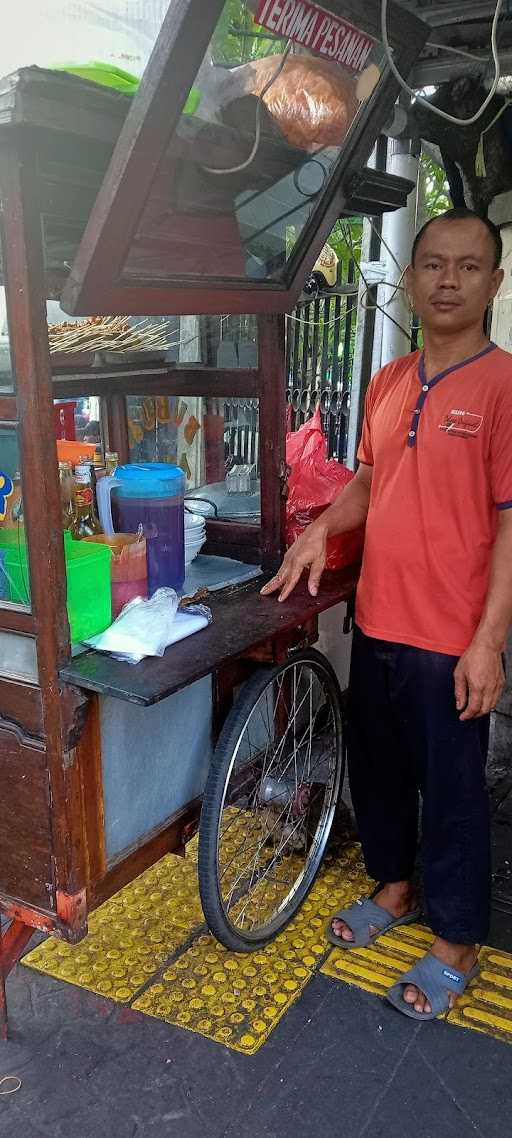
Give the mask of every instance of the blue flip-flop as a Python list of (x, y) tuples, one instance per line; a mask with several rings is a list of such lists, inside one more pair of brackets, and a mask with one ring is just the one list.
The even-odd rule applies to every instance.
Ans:
[[(325, 929), (327, 939), (337, 947), (349, 950), (355, 947), (365, 947), (373, 943), (386, 932), (401, 925), (405, 925), (416, 922), (421, 914), (421, 909), (416, 909), (398, 918), (369, 898), (360, 898), (347, 908), (340, 909), (332, 915)], [(353, 938), (349, 941), (337, 936), (332, 928), (333, 920), (343, 920), (352, 930)], [(370, 926), (374, 926), (377, 931), (372, 934), (368, 931)]]
[[(453, 967), (445, 964), (429, 952), (387, 992), (386, 998), (396, 1009), (408, 1016), (417, 1020), (432, 1020), (449, 1011), (449, 997), (451, 993), (461, 996), (470, 982), (481, 971), (478, 961), (469, 973), (464, 973)], [(403, 997), (405, 987), (410, 984), (419, 989), (430, 1003), (432, 1011), (428, 1013), (416, 1011), (413, 1005), (406, 1002)]]

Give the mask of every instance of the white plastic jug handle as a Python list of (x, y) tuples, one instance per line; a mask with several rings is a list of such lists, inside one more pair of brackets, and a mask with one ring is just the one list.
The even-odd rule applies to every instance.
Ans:
[(109, 536), (114, 534), (114, 530), (111, 505), (111, 493), (114, 486), (119, 487), (120, 481), (114, 477), (107, 476), (98, 480), (96, 484), (96, 494), (98, 509), (100, 523), (105, 534)]

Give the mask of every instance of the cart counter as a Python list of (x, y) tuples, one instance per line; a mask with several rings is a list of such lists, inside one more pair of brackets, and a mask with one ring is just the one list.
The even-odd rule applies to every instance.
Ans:
[(318, 595), (314, 598), (308, 593), (306, 579), (302, 580), (284, 604), (273, 597), (261, 597), (260, 590), (266, 578), (260, 576), (257, 580), (223, 591), (209, 600), (214, 622), (201, 632), (170, 647), (161, 658), (148, 658), (133, 666), (93, 651), (73, 659), (60, 670), (60, 679), (79, 688), (148, 707), (162, 700), (231, 661), (248, 656), (255, 659), (258, 648), (296, 628), (299, 633), (324, 611), (347, 599), (353, 594), (359, 570), (354, 566), (337, 573), (324, 574)]

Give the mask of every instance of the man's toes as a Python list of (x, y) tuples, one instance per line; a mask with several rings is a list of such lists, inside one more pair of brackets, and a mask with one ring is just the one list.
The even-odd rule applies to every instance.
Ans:
[(414, 985), (407, 985), (404, 991), (403, 997), (405, 1002), (413, 1006), (416, 1011), (421, 1014), (430, 1014), (431, 1010), (431, 1006), (422, 992), (417, 989)]
[(350, 941), (354, 940), (352, 931), (347, 924), (339, 920), (333, 920), (332, 925), (333, 931), (336, 936), (346, 941)]
[(424, 997), (419, 992), (417, 998), (414, 1004), (414, 1008), (416, 1012), (422, 1014), (424, 1010)]

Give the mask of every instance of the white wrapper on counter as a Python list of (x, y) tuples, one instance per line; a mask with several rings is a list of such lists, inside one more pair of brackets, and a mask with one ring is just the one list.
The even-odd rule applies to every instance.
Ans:
[(211, 622), (211, 612), (203, 606), (195, 606), (185, 612), (178, 612), (179, 598), (172, 588), (160, 588), (150, 599), (136, 597), (127, 604), (110, 627), (102, 633), (89, 639), (85, 643), (98, 651), (110, 653), (117, 659), (136, 664), (146, 656), (162, 656), (168, 646), (206, 627)]

